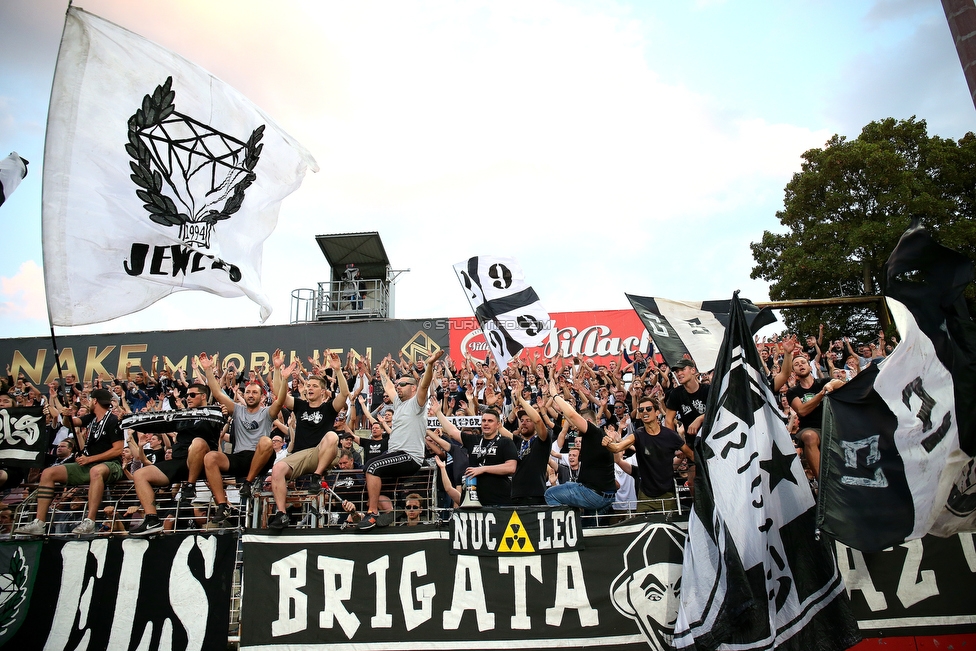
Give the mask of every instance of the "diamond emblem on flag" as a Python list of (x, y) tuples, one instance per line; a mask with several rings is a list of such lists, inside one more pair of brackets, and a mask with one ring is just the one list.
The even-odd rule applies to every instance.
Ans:
[(241, 208), (246, 190), (256, 179), (254, 169), (260, 157), (264, 124), (254, 129), (247, 141), (243, 141), (177, 111), (174, 104), (175, 94), (170, 77), (150, 95), (145, 95), (141, 107), (129, 118), (127, 151), (130, 156), (131, 179), (139, 188), (136, 193), (142, 201), (153, 222), (166, 226), (180, 226), (180, 239), (187, 244), (209, 249), (211, 236), (216, 222), (227, 219)]

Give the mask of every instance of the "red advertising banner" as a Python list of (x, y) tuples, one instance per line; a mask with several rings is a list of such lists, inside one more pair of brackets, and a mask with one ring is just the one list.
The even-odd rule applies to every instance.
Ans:
[[(550, 359), (558, 356), (567, 359), (577, 355), (593, 359), (599, 364), (605, 364), (625, 350), (631, 357), (638, 349), (647, 353), (649, 342), (648, 333), (634, 310), (609, 310), (601, 311), (551, 313), (554, 331), (543, 347), (526, 349), (523, 353), (530, 355), (537, 351), (543, 356)], [(488, 347), (474, 317), (450, 319), (450, 352), (453, 359), (460, 360), (467, 354), (483, 362), (488, 354)]]

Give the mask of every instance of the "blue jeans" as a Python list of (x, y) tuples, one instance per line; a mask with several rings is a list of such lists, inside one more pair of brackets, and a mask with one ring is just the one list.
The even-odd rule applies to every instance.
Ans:
[(551, 487), (546, 490), (545, 495), (546, 503), (551, 506), (564, 506), (577, 507), (587, 511), (601, 512), (608, 508), (614, 501), (614, 496), (611, 492), (610, 497), (586, 487), (581, 484), (572, 482)]

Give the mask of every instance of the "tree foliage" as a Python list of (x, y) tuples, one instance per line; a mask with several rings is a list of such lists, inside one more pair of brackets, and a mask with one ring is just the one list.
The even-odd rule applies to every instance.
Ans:
[[(835, 134), (824, 147), (804, 152), (802, 168), (785, 187), (784, 208), (776, 214), (786, 233), (764, 232), (761, 241), (751, 244), (756, 265), (750, 276), (769, 280), (771, 300), (873, 295), (882, 293), (880, 270), (913, 216), (918, 216), (937, 241), (976, 260), (976, 136), (971, 131), (958, 141), (928, 135), (925, 121), (912, 118), (900, 121), (890, 118), (868, 124), (854, 141)], [(816, 333), (819, 322), (825, 323), (829, 337), (847, 335), (864, 340), (875, 339), (880, 318), (875, 306), (783, 310), (787, 326), (793, 332)], [(972, 315), (976, 306), (976, 291), (971, 284), (966, 296)]]

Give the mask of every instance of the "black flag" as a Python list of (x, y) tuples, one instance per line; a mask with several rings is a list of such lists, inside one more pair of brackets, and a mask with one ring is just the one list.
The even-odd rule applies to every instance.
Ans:
[(720, 350), (706, 410), (705, 423), (696, 445), (697, 474), (695, 500), (685, 547), (680, 608), (673, 641), (675, 649), (715, 649), (723, 645), (737, 649), (793, 648), (798, 651), (846, 649), (860, 639), (831, 543), (815, 534), (815, 501), (783, 419), (760, 369), (760, 359), (737, 294), (732, 301), (729, 324)]
[(936, 243), (916, 221), (902, 237), (885, 266), (886, 302), (903, 341), (880, 365), (861, 372), (848, 384), (832, 393), (825, 402), (819, 519), (822, 530), (846, 545), (864, 551), (877, 551), (929, 533), (946, 536), (976, 527), (976, 381), (976, 326), (968, 315), (962, 293), (973, 278), (973, 264), (968, 258)]

